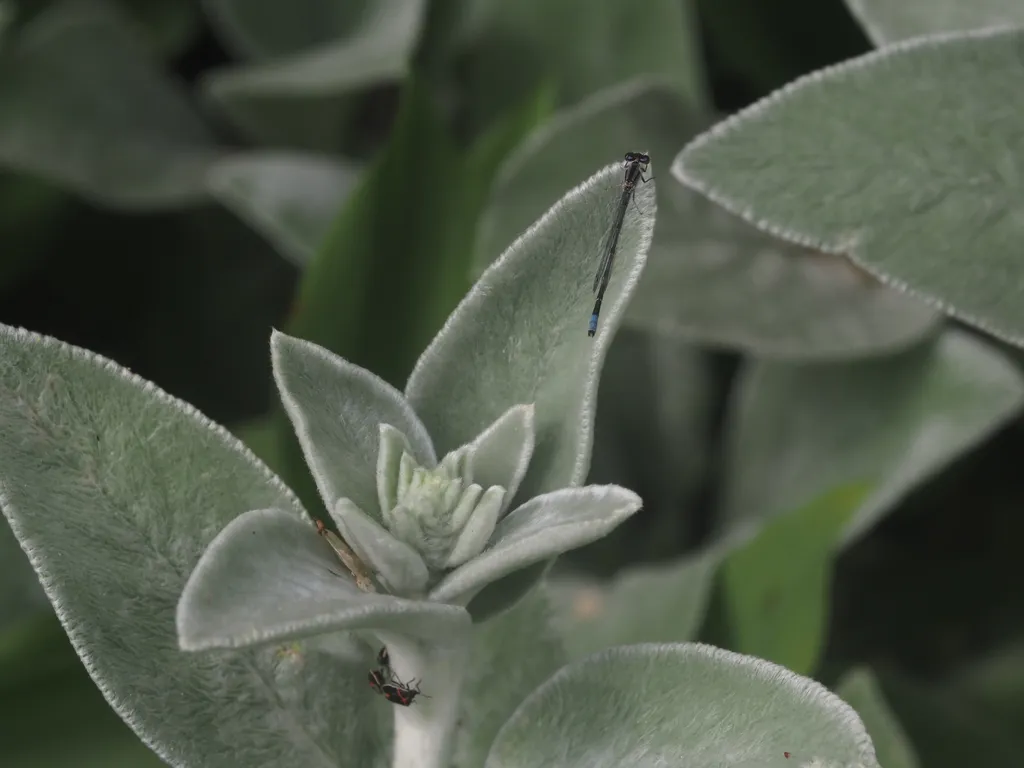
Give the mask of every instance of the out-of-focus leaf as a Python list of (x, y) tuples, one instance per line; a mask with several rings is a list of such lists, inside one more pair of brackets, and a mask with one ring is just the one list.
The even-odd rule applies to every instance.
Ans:
[(29, 618), (50, 612), (50, 606), (33, 569), (6, 522), (0, 522), (0, 632), (7, 630), (16, 624)]
[(921, 765), (931, 768), (1006, 768), (1020, 763), (1024, 748), (1019, 731), (1015, 733), (942, 686), (922, 683), (893, 672), (887, 672), (880, 675), (883, 693), (916, 749)]
[(207, 175), (207, 185), (212, 195), (267, 239), (284, 257), (300, 268), (307, 263), (329, 230), (331, 224), (356, 182), (357, 170), (328, 156), (278, 152), (254, 152), (230, 156), (213, 164)]
[(341, 3), (322, 0), (291, 0), (287, 3), (257, 2), (250, 0), (202, 0), (209, 21), (225, 44), (238, 56), (248, 59), (265, 60), (301, 52), (342, 38), (358, 29), (361, 18), (379, 12), (388, 3), (377, 0), (351, 0)]
[(624, 569), (606, 583), (568, 578), (550, 580), (550, 589), (558, 607), (559, 625), (571, 659), (577, 659), (613, 646), (642, 642), (685, 642), (696, 638), (703, 620), (715, 571), (721, 557), (720, 550), (709, 549), (697, 554), (683, 558), (674, 563), (637, 566)]
[[(467, 65), (473, 108), (481, 120), (504, 111), (508, 104), (518, 101), (541, 82), (550, 79), (558, 86), (560, 106), (572, 105), (604, 89), (641, 76), (660, 76), (668, 80), (689, 105), (696, 108), (704, 104), (705, 90), (692, 5), (671, 0), (647, 0), (641, 10), (628, 3), (580, 0), (505, 2), (501, 0), (486, 0), (472, 4), (463, 32), (469, 59)], [(619, 153), (638, 147), (622, 147)]]
[[(420, 31), (424, 9), (424, 0), (389, 0), (364, 4), (358, 23), (342, 38), (333, 38), (319, 45), (261, 63), (216, 71), (206, 77), (203, 83), (204, 94), (233, 121), (259, 139), (312, 149), (335, 150), (340, 139), (340, 119), (347, 111), (343, 97), (353, 91), (380, 83), (400, 80), (406, 73)], [(321, 124), (311, 126), (302, 125), (311, 121)], [(288, 6), (280, 6), (282, 13)]]
[(187, 205), (205, 197), (204, 171), (219, 153), (209, 132), (179, 84), (160, 71), (134, 29), (101, 3), (66, 1), (47, 9), (0, 49), (0, 164), (45, 178), (99, 204), (137, 210)]
[(80, 768), (161, 768), (167, 765), (137, 737), (109, 706), (80, 663), (65, 672), (25, 684), (20, 688), (4, 691), (8, 705), (0, 722), (0, 742), (3, 746), (3, 764), (10, 768), (59, 768), (65, 766)]
[(843, 485), (815, 498), (808, 504), (772, 520), (751, 539), (727, 556), (722, 568), (723, 597), (731, 636), (737, 651), (778, 663), (800, 674), (810, 674), (815, 670), (825, 639), (829, 610), (832, 558), (841, 531), (871, 489), (870, 484)]
[(846, 4), (875, 44), (881, 46), (906, 38), (1000, 26), (1024, 26), (1024, 6), (1016, 0), (971, 0), (967, 3), (960, 0), (902, 0), (896, 3), (889, 0), (846, 0)]
[(181, 54), (200, 31), (200, 19), (199, 0), (118, 0), (130, 15), (141, 24), (156, 50), (162, 55), (169, 58)]
[(890, 708), (874, 675), (869, 668), (861, 667), (848, 672), (836, 686), (836, 693), (857, 710), (870, 735), (880, 762), (886, 768), (918, 768), (919, 762), (913, 747), (895, 715)]
[(1017, 107), (1024, 30), (1006, 28), (899, 43), (800, 80), (716, 126), (683, 149), (672, 169), (678, 178), (749, 221), (788, 240), (848, 256), (879, 279), (925, 298), (950, 314), (1020, 346), (1024, 344), (1024, 310), (1017, 279), (1024, 240), (1024, 218), (1018, 214), (1018, 193), (1024, 169), (1024, 112)]
[(933, 342), (891, 358), (856, 363), (805, 365), (752, 362), (741, 376), (731, 416), (728, 474), (722, 507), (726, 525), (731, 529), (744, 521), (767, 519), (794, 508), (807, 499), (842, 484), (870, 480), (876, 485), (844, 530), (844, 546), (864, 534), (909, 491), (972, 448), (1020, 411), (1024, 401), (1024, 381), (1009, 361), (983, 343), (962, 332), (949, 330)]

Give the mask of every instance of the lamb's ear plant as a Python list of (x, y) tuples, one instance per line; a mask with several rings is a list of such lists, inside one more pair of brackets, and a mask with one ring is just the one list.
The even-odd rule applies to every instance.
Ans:
[(526, 695), (565, 658), (545, 626), (542, 594), (521, 600), (555, 556), (603, 536), (642, 506), (636, 494), (616, 486), (581, 486), (588, 472), (597, 382), (604, 357), (645, 260), (655, 217), (654, 184), (642, 185), (622, 229), (616, 266), (596, 338), (586, 337), (594, 264), (622, 182), (619, 165), (607, 167), (562, 199), (483, 274), (418, 362), (404, 393), (316, 345), (275, 331), (270, 342), (276, 383), (336, 532), (307, 516), (294, 495), (239, 442), (193, 409), (97, 355), (25, 331), (0, 328), (0, 504), (78, 653), (108, 701), (149, 746), (174, 766), (446, 766), (637, 763), (673, 756), (695, 766), (781, 764), (783, 749), (827, 765), (876, 765), (869, 741), (852, 711), (817, 685), (759, 661), (694, 646), (628, 647), (577, 663)]

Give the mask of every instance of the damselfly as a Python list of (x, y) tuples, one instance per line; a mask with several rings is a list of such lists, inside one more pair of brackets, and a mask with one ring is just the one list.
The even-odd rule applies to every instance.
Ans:
[(593, 337), (596, 333), (599, 315), (605, 292), (609, 283), (619, 238), (629, 203), (634, 197), (637, 181), (648, 181), (643, 175), (647, 170), (650, 160), (649, 155), (642, 153), (626, 152), (624, 162), (625, 170), (621, 196), (615, 213), (615, 217), (606, 239), (602, 259), (594, 280), (593, 290), (597, 295), (588, 330), (588, 336)]

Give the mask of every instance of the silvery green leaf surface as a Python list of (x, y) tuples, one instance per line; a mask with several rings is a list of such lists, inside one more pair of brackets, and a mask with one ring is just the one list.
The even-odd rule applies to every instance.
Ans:
[(607, 582), (551, 578), (547, 584), (558, 609), (559, 627), (570, 656), (574, 660), (613, 646), (644, 642), (684, 642), (696, 639), (705, 614), (714, 576), (721, 557), (719, 550), (708, 549), (672, 563), (627, 567)]
[(297, 435), (306, 461), (328, 510), (333, 510), (340, 498), (347, 498), (376, 520), (381, 520), (377, 490), (376, 469), (381, 424), (389, 424), (402, 432), (409, 441), (414, 456), (421, 464), (432, 466), (436, 460), (430, 437), (402, 394), (378, 377), (315, 344), (274, 331), (271, 346), (274, 374), (283, 403)]
[(500, 417), (467, 446), (466, 465), (470, 481), (483, 487), (500, 486), (506, 490), (502, 511), (510, 504), (527, 469), (535, 444), (534, 419), (534, 408), (532, 404), (513, 406)]
[(581, 483), (588, 472), (596, 391), (603, 359), (644, 265), (655, 220), (654, 182), (638, 185), (635, 203), (627, 209), (597, 334), (593, 339), (587, 336), (587, 324), (594, 301), (592, 286), (603, 243), (621, 195), (622, 166), (608, 166), (571, 191), (514, 243), (478, 280), (419, 359), (407, 383), (406, 395), (432, 436), (439, 455), (467, 444), (513, 405), (533, 403), (536, 446), (517, 498), (527, 499), (547, 491)]
[(869, 483), (838, 486), (785, 514), (777, 516), (726, 556), (720, 570), (723, 613), (727, 618), (731, 645), (735, 650), (779, 664), (799, 674), (812, 674), (816, 669), (824, 648), (828, 624), (834, 555), (842, 530), (873, 487)]
[(858, 667), (845, 674), (836, 687), (836, 693), (855, 709), (863, 721), (870, 735), (880, 762), (886, 768), (917, 768), (920, 764), (912, 744), (886, 700), (883, 692), (871, 670), (866, 667)]
[(672, 172), (681, 180), (752, 223), (783, 238), (831, 253), (843, 253), (881, 280), (923, 298), (952, 315), (1018, 345), (1024, 344), (1024, 306), (1014, 279), (1024, 238), (1024, 219), (1014, 213), (1024, 150), (1024, 116), (1017, 103), (1024, 30), (1004, 29), (916, 39), (805, 76), (723, 122), (690, 143), (676, 159)]
[(328, 156), (291, 152), (266, 151), (234, 154), (217, 161), (210, 166), (206, 176), (206, 185), (211, 195), (269, 241), (285, 258), (298, 267), (304, 267), (327, 233), (329, 226), (356, 183), (358, 172), (352, 167)]
[(501, 615), (479, 624), (474, 624), (467, 675), (462, 694), (462, 704), (452, 763), (455, 768), (477, 768), (483, 764), (496, 734), (518, 705), (535, 689), (566, 662), (561, 640), (550, 626), (551, 607), (543, 588), (538, 588), (512, 608)]
[[(255, 136), (264, 138), (305, 136), (303, 144), (311, 148), (327, 143), (331, 131), (340, 131), (339, 116), (344, 111), (343, 96), (358, 89), (401, 79), (405, 74), (421, 29), (425, 3), (421, 0), (390, 0), (366, 4), (358, 22), (343, 37), (264, 62), (217, 70), (206, 76), (202, 84), (204, 95), (234, 122)], [(297, 123), (319, 118), (330, 131), (306, 130)]]
[(958, 0), (904, 0), (900, 3), (887, 0), (846, 0), (846, 4), (874, 43), (881, 46), (903, 39), (926, 35), (957, 32), (997, 26), (1024, 26), (1024, 6), (1015, 0), (973, 0), (969, 3)]
[(272, 649), (207, 655), (181, 653), (175, 629), (175, 609), (187, 579), (208, 544), (224, 526), (248, 509), (278, 508), (298, 520), (303, 513), (293, 495), (234, 438), (193, 409), (103, 358), (46, 337), (2, 326), (0, 333), (0, 486), (0, 505), (84, 664), (113, 708), (153, 750), (172, 766), (250, 766), (335, 764), (352, 755), (359, 765), (372, 765), (380, 745), (379, 725), (363, 713), (352, 688), (365, 689), (365, 670), (310, 654), (297, 664), (283, 664)]
[(420, 555), (406, 543), (397, 539), (378, 522), (362, 511), (347, 499), (341, 498), (332, 511), (332, 517), (345, 539), (361, 559), (388, 583), (390, 591), (396, 594), (409, 595), (421, 592), (429, 579), (427, 567)]
[(0, 165), (39, 177), (102, 205), (135, 210), (149, 210), (193, 204), (205, 198), (204, 177), (207, 166), (221, 154), (183, 87), (162, 71), (135, 28), (106, 5), (92, 2), (61, 2), (49, 7), (0, 48)]
[(933, 342), (891, 358), (833, 365), (792, 365), (780, 363), (750, 363), (741, 374), (729, 420), (728, 471), (721, 511), (729, 528), (748, 520), (768, 519), (836, 486), (867, 480), (875, 487), (843, 531), (843, 546), (859, 538), (912, 489), (978, 444), (1019, 412), (1024, 402), (1024, 383), (1010, 360), (965, 332), (950, 330)]
[[(853, 357), (887, 352), (912, 344), (935, 326), (938, 312), (850, 268), (844, 261), (792, 245), (764, 233), (695, 192), (672, 182), (658, 186), (659, 217), (645, 272), (623, 320), (627, 326), (693, 342), (736, 348), (762, 356), (807, 359)], [(564, 110), (533, 133), (505, 162), (479, 229), (474, 265), (481, 270), (586, 167), (640, 146), (655, 159), (674, 156), (680, 144), (696, 135), (707, 122), (685, 106), (678, 93), (659, 80), (645, 78), (601, 91), (575, 107)]]
[(854, 710), (819, 684), (768, 662), (699, 644), (643, 644), (613, 648), (566, 666), (528, 697), (500, 731), (486, 763), (487, 768), (512, 768), (516, 766), (559, 765), (565, 768), (622, 765), (684, 765), (688, 768), (780, 767), (794, 764), (783, 756), (787, 751), (808, 767), (813, 757), (823, 765), (878, 767), (871, 742)]
[(593, 541), (607, 534), (643, 506), (640, 498), (626, 489), (615, 486), (586, 486), (555, 491), (535, 497), (506, 515), (497, 526), (486, 550), (464, 565), (448, 573), (430, 593), (431, 600), (465, 603), (485, 585), (509, 574)]
[(468, 615), (458, 608), (422, 601), (410, 601), (388, 595), (360, 591), (339, 560), (311, 523), (279, 509), (252, 510), (236, 518), (214, 539), (186, 583), (177, 611), (178, 638), (182, 649), (189, 651), (257, 646), (345, 630), (382, 629), (425, 638), (443, 638), (462, 630), (468, 623)]

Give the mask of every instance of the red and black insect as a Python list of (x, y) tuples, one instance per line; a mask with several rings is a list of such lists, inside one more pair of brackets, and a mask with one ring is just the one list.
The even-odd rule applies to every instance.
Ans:
[(423, 694), (415, 680), (412, 680), (408, 683), (403, 683), (396, 678), (392, 678), (392, 682), (382, 686), (380, 692), (389, 702), (402, 706), (410, 706), (417, 695), (421, 695), (427, 698), (431, 698), (425, 694)]
[(383, 687), (391, 684), (387, 672), (389, 670), (382, 669), (378, 669), (369, 671), (368, 676), (369, 684), (372, 689), (379, 693), (383, 693)]

